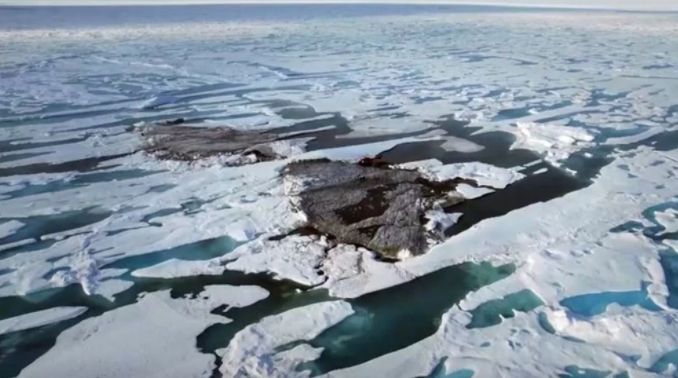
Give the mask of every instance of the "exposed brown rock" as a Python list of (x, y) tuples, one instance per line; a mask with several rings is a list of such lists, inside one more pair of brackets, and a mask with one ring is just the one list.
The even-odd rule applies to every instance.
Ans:
[(159, 125), (142, 127), (138, 129), (140, 135), (146, 139), (143, 149), (159, 158), (188, 161), (215, 156), (240, 156), (249, 158), (244, 160), (233, 159), (234, 164), (249, 162), (254, 162), (271, 160), (279, 157), (269, 144), (279, 139), (277, 134), (264, 131), (246, 131), (225, 127), (204, 127), (184, 126), (185, 121), (181, 119), (173, 121), (169, 121)]
[(455, 191), (456, 181), (432, 182), (424, 178), (418, 171), (393, 168), (378, 159), (362, 159), (358, 164), (322, 159), (318, 160), (294, 162), (288, 165), (283, 172), (284, 178), (294, 187), (301, 189), (293, 193), (300, 211), (306, 215), (309, 227), (334, 237), (337, 242), (360, 245), (377, 252), (387, 258), (395, 258), (400, 251), (407, 250), (414, 255), (428, 251), (430, 241), (442, 237), (443, 229), (440, 233), (427, 231), (424, 226), (426, 222), (425, 213), (441, 202), (447, 204), (463, 201), (463, 197)]

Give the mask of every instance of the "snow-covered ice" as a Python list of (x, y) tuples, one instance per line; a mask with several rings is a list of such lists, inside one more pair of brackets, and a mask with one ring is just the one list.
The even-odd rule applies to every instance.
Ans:
[(326, 329), (336, 324), (353, 313), (351, 306), (347, 302), (339, 301), (333, 301), (302, 307), (273, 316), (262, 319), (259, 323), (246, 328), (236, 335), (227, 348), (216, 352), (224, 359), (221, 371), (225, 376), (238, 377), (286, 377), (290, 375), (297, 363), (312, 359), (317, 356), (313, 350), (296, 350), (300, 354), (293, 353), (277, 354), (275, 348), (291, 342), (302, 340), (310, 340)]
[(87, 311), (87, 307), (56, 307), (49, 309), (40, 311), (2, 320), (0, 320), (0, 335), (12, 332), (17, 332), (23, 330), (40, 327), (46, 325), (77, 317)]
[(525, 176), (514, 169), (504, 169), (481, 163), (475, 162), (473, 163), (461, 163), (457, 164), (441, 165), (424, 169), (422, 172), (433, 180), (442, 181), (457, 178), (462, 178), (475, 181), (479, 186), (488, 187), (496, 189), (502, 189), (514, 182), (521, 179)]
[(146, 278), (172, 278), (189, 277), (199, 275), (218, 275), (224, 273), (225, 266), (214, 260), (204, 261), (188, 261), (176, 259), (170, 259), (166, 261), (149, 267), (134, 270), (131, 274), (135, 277)]
[[(225, 6), (111, 8), (103, 15), (86, 8), (0, 8), (0, 93), (0, 356), (0, 371), (23, 377), (66, 376), (210, 377), (217, 367), (224, 376), (305, 377), (294, 366), (320, 358), (323, 351), (304, 343), (353, 314), (349, 302), (462, 262), (512, 263), (516, 272), (502, 280), (469, 293), (445, 312), (435, 335), (353, 367), (327, 372), (326, 377), (410, 377), (459, 373), (477, 376), (574, 376), (578, 370), (599, 372), (599, 376), (659, 377), (671, 375), (678, 364), (676, 330), (678, 196), (678, 107), (678, 22), (675, 13), (592, 12), (414, 5), (300, 5), (229, 8)], [(283, 181), (279, 174), (289, 160), (327, 158), (354, 162), (384, 153), (396, 159), (399, 167), (419, 170), (434, 180), (465, 179), (455, 188), (466, 198), (463, 211), (429, 212), (430, 228), (467, 227), (423, 254), (392, 263), (357, 245), (335, 245), (328, 237), (288, 234), (304, 224), (303, 215), (294, 211), (294, 196), (306, 183)], [(141, 142), (130, 127), (180, 119), (202, 126), (226, 126), (246, 130), (274, 130), (289, 137), (271, 145), (278, 155), (290, 158), (230, 168), (222, 158), (196, 162), (158, 161), (138, 150)], [(254, 282), (264, 273), (316, 288), (298, 292), (247, 286), (217, 285), (232, 270)], [(200, 335), (215, 323), (239, 326), (230, 344), (214, 354), (200, 352)], [(522, 312), (499, 300), (527, 290), (544, 304)], [(34, 344), (24, 334), (52, 347), (34, 361), (7, 364)], [(499, 324), (468, 329), (477, 308), (499, 311)], [(310, 305), (303, 300), (326, 290), (331, 297)], [(237, 315), (254, 311), (251, 323)], [(81, 321), (63, 332), (58, 326)]]
[(58, 376), (83, 377), (103, 376), (110, 377), (125, 377), (141, 375), (151, 377), (210, 377), (214, 368), (214, 356), (200, 353), (195, 346), (195, 337), (209, 325), (229, 320), (209, 312), (223, 304), (239, 307), (251, 304), (266, 297), (266, 292), (259, 288), (226, 286), (222, 287), (209, 287), (195, 299), (171, 299), (168, 291), (144, 295), (137, 303), (107, 312), (98, 317), (87, 319), (60, 335), (54, 348), (21, 373), (20, 377), (42, 377), (52, 375)]
[(460, 183), (462, 184), (457, 185), (456, 190), (457, 191), (462, 194), (464, 198), (469, 199), (473, 199), (478, 198), (495, 191), (491, 189), (483, 187), (479, 188), (464, 183)]
[(0, 239), (7, 237), (14, 233), (23, 227), (24, 227), (24, 224), (19, 221), (14, 220), (10, 220), (10, 221), (0, 224)]
[(227, 258), (236, 260), (225, 265), (227, 269), (248, 272), (270, 272), (281, 278), (288, 279), (307, 286), (315, 286), (325, 282), (325, 277), (318, 270), (324, 259), (326, 251), (329, 247), (327, 242), (317, 237), (291, 235), (279, 241), (263, 240), (251, 242), (233, 251)]
[(545, 159), (557, 163), (569, 157), (572, 153), (594, 145), (595, 135), (588, 131), (580, 128), (575, 128), (551, 124), (546, 124), (518, 122), (517, 127), (518, 140), (514, 144), (513, 148), (524, 148), (540, 152), (545, 154)]

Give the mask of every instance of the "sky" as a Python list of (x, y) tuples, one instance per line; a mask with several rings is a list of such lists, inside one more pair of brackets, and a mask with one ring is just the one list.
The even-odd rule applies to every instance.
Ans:
[(363, 3), (411, 3), (416, 4), (431, 3), (452, 4), (456, 3), (465, 4), (479, 4), (525, 6), (567, 7), (586, 8), (603, 8), (633, 10), (669, 10), (678, 11), (678, 0), (427, 0), (423, 1), (411, 0), (310, 0), (0, 0), (0, 5), (98, 5), (137, 4), (141, 5), (150, 4), (158, 5), (167, 4), (196, 4), (243, 3)]

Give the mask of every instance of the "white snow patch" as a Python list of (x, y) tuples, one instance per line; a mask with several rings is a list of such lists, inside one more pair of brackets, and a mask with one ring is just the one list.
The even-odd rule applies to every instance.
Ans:
[(595, 135), (591, 132), (580, 128), (549, 124), (525, 122), (518, 122), (516, 134), (518, 139), (514, 143), (512, 148), (524, 148), (536, 151), (545, 155), (546, 160), (553, 163), (557, 163), (568, 158), (573, 153), (580, 150), (594, 145)]
[(0, 240), (13, 234), (24, 226), (25, 225), (21, 222), (14, 220), (10, 220), (10, 221), (0, 224)]
[(265, 289), (257, 286), (243, 286), (221, 285), (210, 285), (205, 287), (200, 296), (214, 304), (226, 304), (235, 307), (246, 307), (266, 298), (270, 295)]
[(303, 340), (311, 340), (324, 330), (338, 323), (353, 313), (353, 309), (346, 301), (333, 301), (320, 303), (298, 308), (276, 315), (267, 317), (255, 324), (248, 326), (234, 336), (228, 347), (217, 352), (223, 359), (221, 371), (227, 377), (259, 377), (263, 378), (288, 377), (298, 362), (312, 359), (317, 356), (317, 351), (311, 348), (298, 349), (293, 352), (277, 354), (275, 348), (294, 341)]
[(0, 245), (0, 252), (11, 249), (31, 244), (36, 242), (36, 240), (31, 238), (32, 239), (25, 239), (15, 242)]
[(482, 151), (484, 147), (468, 140), (460, 138), (450, 136), (446, 136), (442, 139), (446, 140), (439, 146), (443, 149), (447, 151), (454, 151), (464, 153), (472, 153)]
[(262, 289), (230, 286), (226, 287), (208, 287), (204, 295), (196, 299), (170, 299), (169, 290), (145, 295), (136, 303), (107, 312), (98, 317), (85, 320), (60, 334), (54, 347), (20, 373), (22, 378), (53, 376), (81, 378), (102, 377), (129, 377), (133, 376), (186, 378), (195, 377), (209, 377), (214, 367), (214, 356), (199, 352), (195, 347), (195, 337), (212, 324), (229, 322), (225, 318), (209, 312), (222, 304), (238, 305), (251, 303), (263, 297)]
[(476, 181), (479, 186), (489, 186), (496, 189), (502, 189), (514, 182), (524, 178), (524, 175), (515, 169), (506, 169), (478, 162), (471, 162), (469, 163), (461, 163), (444, 165), (422, 169), (422, 173), (430, 179), (437, 181), (443, 181), (458, 178), (470, 179)]
[(39, 327), (50, 324), (55, 323), (74, 318), (82, 314), (88, 310), (87, 307), (55, 307), (49, 309), (22, 315), (6, 319), (0, 320), (0, 335)]
[(245, 244), (223, 258), (229, 260), (236, 259), (227, 265), (227, 269), (242, 271), (247, 273), (272, 272), (279, 278), (286, 279), (308, 286), (314, 286), (325, 282), (325, 276), (318, 274), (318, 268), (323, 262), (325, 255), (325, 249), (329, 246), (323, 237), (291, 235), (279, 241), (274, 241), (263, 239)]
[(678, 232), (678, 210), (674, 209), (668, 209), (664, 211), (658, 211), (654, 213), (657, 221), (661, 226), (666, 229), (659, 234), (660, 235)]
[(455, 190), (463, 195), (464, 198), (469, 199), (474, 199), (479, 198), (486, 195), (494, 192), (494, 190), (488, 188), (480, 187), (476, 187), (463, 183), (461, 183), (456, 186)]
[(170, 259), (161, 263), (145, 268), (137, 269), (131, 273), (133, 277), (148, 278), (163, 278), (165, 279), (187, 277), (201, 275), (221, 275), (226, 268), (216, 260), (200, 261), (191, 261), (175, 259)]

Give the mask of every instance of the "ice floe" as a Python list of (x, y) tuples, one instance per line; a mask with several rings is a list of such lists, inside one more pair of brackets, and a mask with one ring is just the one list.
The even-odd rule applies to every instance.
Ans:
[[(244, 306), (265, 298), (266, 292), (258, 288), (225, 286), (221, 287), (209, 287), (195, 299), (180, 298), (172, 299), (167, 291), (144, 295), (137, 303), (108, 312), (98, 317), (87, 319), (60, 335), (54, 348), (21, 373), (20, 377), (41, 377), (47, 375), (82, 377), (102, 376), (121, 377), (142, 374), (151, 376), (194, 377), (209, 377), (214, 369), (214, 356), (200, 353), (195, 347), (195, 336), (211, 324), (229, 321), (223, 317), (209, 313), (219, 305)], [(148, 351), (158, 351), (152, 354)]]
[(0, 335), (43, 326), (77, 317), (87, 311), (87, 307), (56, 307), (49, 309), (22, 315), (16, 317), (0, 320)]
[(261, 240), (252, 242), (240, 247), (224, 258), (236, 260), (225, 265), (227, 269), (248, 272), (270, 272), (281, 278), (287, 279), (308, 286), (315, 286), (324, 282), (326, 278), (319, 269), (323, 262), (329, 244), (320, 237), (291, 235), (279, 240)]
[(221, 372), (226, 376), (237, 377), (241, 376), (258, 377), (286, 377), (290, 376), (299, 362), (313, 359), (318, 353), (311, 349), (298, 347), (287, 353), (277, 353), (276, 348), (295, 341), (311, 339), (324, 330), (339, 322), (353, 313), (351, 306), (347, 302), (339, 301), (333, 301), (303, 307), (288, 311), (281, 314), (262, 319), (259, 323), (249, 326), (237, 334), (226, 349), (217, 351), (222, 358)]
[(595, 135), (588, 131), (576, 128), (551, 124), (525, 123), (520, 122), (517, 123), (518, 135), (518, 140), (514, 143), (513, 148), (525, 148), (544, 153), (546, 159), (554, 163), (564, 160), (572, 153), (594, 145)]

